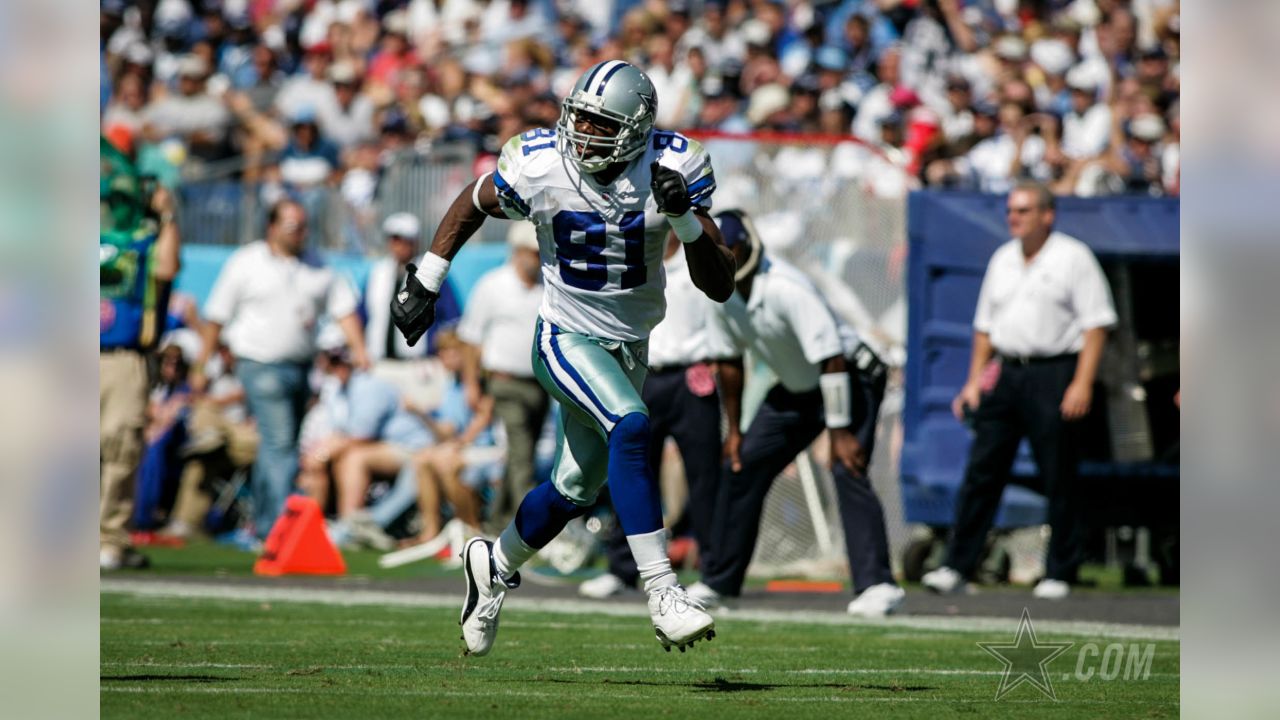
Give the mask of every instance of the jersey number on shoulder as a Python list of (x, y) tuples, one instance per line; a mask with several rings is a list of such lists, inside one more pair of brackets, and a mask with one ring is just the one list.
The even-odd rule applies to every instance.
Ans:
[[(556, 213), (553, 219), (553, 230), (561, 278), (568, 286), (593, 291), (603, 290), (609, 281), (607, 247), (618, 239), (623, 241), (625, 267), (620, 278), (620, 288), (625, 290), (643, 285), (646, 281), (644, 215), (642, 211), (625, 212), (621, 225), (611, 226), (596, 212), (566, 211)], [(574, 240), (578, 234), (583, 240)]]
[(688, 143), (687, 139), (671, 132), (664, 132), (658, 131), (653, 133), (653, 143), (654, 149), (659, 150), (666, 149), (673, 153), (679, 154), (685, 152), (688, 147)]
[[(536, 128), (521, 135), (520, 138), (523, 143), (521, 148), (523, 156), (527, 156), (531, 153), (540, 150), (554, 147), (555, 143), (555, 131), (550, 129), (540, 128)], [(535, 141), (547, 139), (543, 142), (537, 142)]]

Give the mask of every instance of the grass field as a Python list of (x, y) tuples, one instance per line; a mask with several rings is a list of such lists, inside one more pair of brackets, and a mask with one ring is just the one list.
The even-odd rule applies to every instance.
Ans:
[(890, 625), (832, 625), (717, 618), (719, 636), (684, 654), (663, 652), (643, 617), (538, 612), (508, 607), (495, 651), (486, 658), (462, 657), (456, 609), (179, 598), (104, 592), (101, 603), (101, 709), (103, 718), (589, 718), (678, 717), (720, 718), (943, 717), (1007, 718), (1177, 717), (1179, 643), (1157, 642), (1146, 679), (1078, 680), (1076, 648), (1092, 641), (1105, 649), (1108, 638), (1041, 636), (1039, 640), (1074, 641), (1075, 647), (1048, 665), (1058, 701), (1048, 700), (1027, 683), (995, 702), (1002, 665), (976, 645), (977, 641), (1011, 642), (1017, 621), (1011, 618), (1007, 633), (944, 632)]

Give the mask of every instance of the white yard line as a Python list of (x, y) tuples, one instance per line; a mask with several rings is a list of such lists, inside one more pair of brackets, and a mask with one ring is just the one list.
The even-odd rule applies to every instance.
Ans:
[[(462, 598), (449, 595), (395, 592), (355, 588), (337, 589), (248, 585), (220, 585), (166, 581), (133, 582), (114, 578), (103, 578), (100, 585), (101, 592), (128, 594), (141, 597), (168, 597), (263, 602), (307, 602), (345, 606), (381, 605), (432, 608), (457, 608)], [(906, 616), (875, 620), (854, 618), (845, 614), (818, 611), (737, 610), (717, 616), (730, 623), (737, 620), (772, 623), (875, 627), (899, 629), (906, 628), (939, 632), (1010, 632), (1017, 629), (1018, 618)], [(1046, 620), (1035, 621), (1037, 632), (1111, 639), (1122, 638), (1177, 641), (1180, 637), (1179, 628), (1082, 621)], [(513, 593), (506, 602), (506, 608), (576, 616), (589, 614), (623, 617), (646, 617), (648, 611), (642, 603), (627, 604), (603, 603), (573, 599), (522, 598)]]
[[(223, 687), (166, 685), (166, 686), (102, 684), (102, 693), (121, 693), (170, 695), (182, 693), (199, 694), (284, 694), (425, 697), (429, 698), (454, 697), (474, 699), (476, 692), (444, 690), (416, 690), (377, 688), (345, 688), (323, 687), (301, 688)], [(824, 695), (805, 697), (770, 697), (768, 702), (815, 703), (841, 702), (846, 703), (930, 703), (988, 705), (998, 702), (992, 699), (970, 698), (961, 699), (932, 696), (884, 696), (862, 697), (843, 695)], [(1177, 700), (1155, 701), (1148, 699), (1072, 699), (1061, 701), (1061, 705), (1098, 705), (1111, 707), (1116, 705), (1165, 706), (1178, 706)], [(486, 690), (486, 694), (522, 698), (541, 698), (564, 699), (561, 693), (521, 690), (496, 690)], [(680, 701), (737, 702), (736, 693), (699, 693), (680, 696)], [(612, 688), (607, 695), (610, 699), (653, 700), (652, 694), (621, 693)], [(1047, 701), (1039, 699), (1002, 699), (998, 704), (1042, 704)]]

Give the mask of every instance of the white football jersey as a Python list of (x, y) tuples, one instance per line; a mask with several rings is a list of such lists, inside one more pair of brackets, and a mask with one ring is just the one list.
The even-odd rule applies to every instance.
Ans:
[(634, 341), (645, 339), (665, 314), (663, 250), (669, 226), (666, 216), (659, 212), (650, 191), (650, 163), (655, 160), (685, 176), (692, 206), (710, 209), (715, 183), (710, 158), (701, 144), (676, 132), (654, 131), (646, 151), (630, 163), (626, 170), (608, 186), (602, 186), (555, 149), (555, 130), (535, 129), (512, 138), (504, 146), (493, 177), (502, 210), (514, 220), (530, 219), (537, 228), (545, 289), (540, 313), (544, 319), (566, 330), (611, 340)]

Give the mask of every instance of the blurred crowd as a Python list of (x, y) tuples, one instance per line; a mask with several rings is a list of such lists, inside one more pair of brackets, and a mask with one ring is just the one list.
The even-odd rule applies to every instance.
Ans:
[[(621, 57), (645, 69), (659, 90), (659, 127), (727, 133), (763, 132), (806, 135), (810, 143), (839, 143), (851, 137), (909, 180), (898, 187), (962, 188), (1005, 193), (1017, 179), (1041, 179), (1060, 194), (1177, 194), (1179, 185), (1179, 6), (1172, 0), (612, 0), (101, 0), (103, 135), (136, 158), (143, 172), (171, 181), (228, 160), (237, 177), (265, 183), (279, 197), (322, 186), (338, 191), (353, 208), (373, 204), (382, 171), (399, 151), (427, 151), (435, 142), (462, 142), (492, 156), (506, 139), (529, 128), (555, 125), (560, 99), (582, 71), (601, 60)], [(846, 162), (835, 156), (822, 171), (847, 175)]]

